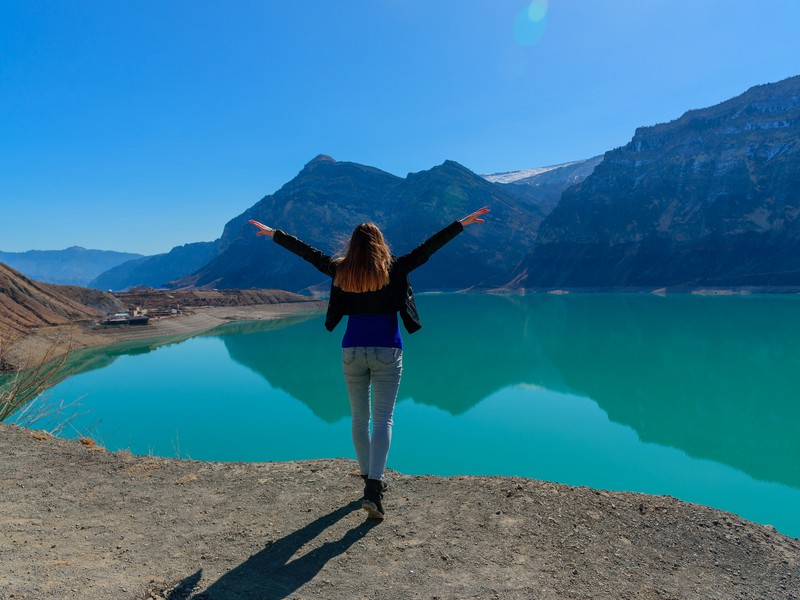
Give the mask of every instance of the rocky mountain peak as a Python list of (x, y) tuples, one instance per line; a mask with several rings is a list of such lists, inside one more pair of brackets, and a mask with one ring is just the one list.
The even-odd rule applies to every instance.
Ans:
[(305, 164), (305, 168), (311, 167), (320, 163), (334, 163), (338, 162), (329, 155), (319, 154)]
[(435, 174), (443, 174), (449, 176), (457, 175), (466, 176), (470, 178), (477, 177), (481, 179), (481, 177), (466, 167), (455, 161), (451, 160), (445, 160), (442, 164), (434, 167), (428, 171), (428, 173)]
[(441, 164), (426, 170), (413, 173), (409, 173), (405, 181), (407, 186), (415, 187), (417, 186), (445, 184), (449, 186), (457, 184), (462, 186), (477, 187), (483, 188), (488, 183), (484, 178), (457, 162), (451, 160), (447, 160)]

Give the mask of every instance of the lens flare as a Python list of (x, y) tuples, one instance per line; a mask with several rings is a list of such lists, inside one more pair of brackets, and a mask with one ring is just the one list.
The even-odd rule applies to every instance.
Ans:
[(548, 11), (548, 0), (533, 0), (527, 10), (528, 16), (532, 22), (539, 22), (545, 19)]
[(523, 46), (530, 46), (538, 42), (544, 33), (546, 28), (548, 7), (549, 7), (548, 0), (532, 0), (518, 15), (514, 23), (514, 28), (513, 30), (515, 42)]

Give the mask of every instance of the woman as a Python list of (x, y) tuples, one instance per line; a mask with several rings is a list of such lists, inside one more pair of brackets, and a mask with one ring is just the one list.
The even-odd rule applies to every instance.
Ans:
[[(383, 479), (390, 444), (394, 409), (402, 371), (402, 343), (397, 316), (399, 312), (407, 332), (412, 333), (421, 328), (408, 276), (410, 272), (425, 263), (429, 257), (471, 224), (484, 222), (480, 217), (490, 211), (486, 206), (440, 231), (409, 253), (397, 258), (393, 256), (379, 228), (374, 223), (363, 223), (354, 228), (345, 257), (334, 259), (286, 233), (253, 220), (248, 221), (258, 229), (257, 235), (271, 236), (275, 242), (299, 256), (333, 279), (325, 323), (325, 327), (331, 332), (346, 314), (348, 321), (342, 344), (343, 369), (351, 406), (353, 443), (365, 487), (362, 506), (372, 518), (382, 519), (384, 515), (382, 501), (386, 486)], [(370, 386), (373, 394), (372, 410), (370, 415)], [(372, 432), (370, 436), (370, 416), (372, 420)]]

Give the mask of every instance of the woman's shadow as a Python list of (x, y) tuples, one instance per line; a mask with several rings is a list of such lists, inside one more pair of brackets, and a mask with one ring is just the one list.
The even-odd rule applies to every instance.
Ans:
[[(280, 600), (287, 597), (316, 576), (327, 562), (345, 552), (381, 521), (369, 518), (352, 528), (338, 541), (327, 542), (291, 561), (295, 553), (318, 536), (326, 529), (360, 507), (360, 501), (355, 501), (319, 518), (300, 529), (270, 544), (240, 565), (223, 575), (203, 592), (190, 597), (194, 600), (224, 600), (229, 598), (244, 599), (251, 598)], [(176, 595), (170, 594), (167, 600), (182, 598), (200, 583), (202, 570), (186, 578), (175, 590), (183, 590)]]

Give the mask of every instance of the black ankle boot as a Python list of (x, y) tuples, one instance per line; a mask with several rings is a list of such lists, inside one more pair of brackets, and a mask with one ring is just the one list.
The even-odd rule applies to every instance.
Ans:
[[(388, 483), (384, 480), (380, 480), (382, 487), (382, 491), (385, 492), (388, 490)], [(368, 479), (368, 475), (364, 474), (359, 475), (364, 481), (366, 483)]]
[(384, 489), (382, 481), (373, 479), (367, 479), (364, 491), (364, 498), (362, 502), (362, 508), (368, 512), (369, 518), (384, 519), (384, 510), (382, 506), (382, 502)]

